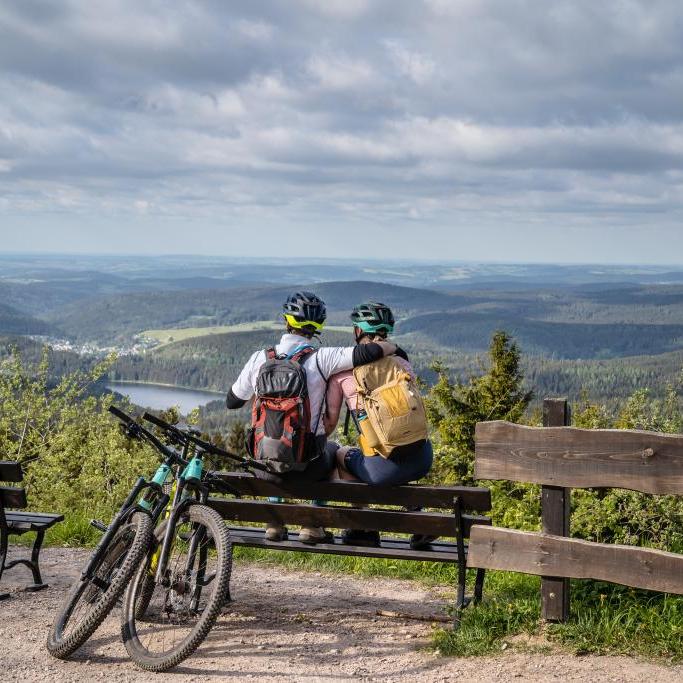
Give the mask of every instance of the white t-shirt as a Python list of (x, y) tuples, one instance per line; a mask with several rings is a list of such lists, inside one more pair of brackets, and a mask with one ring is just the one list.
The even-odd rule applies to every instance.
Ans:
[[(325, 431), (321, 411), (324, 407), (327, 380), (333, 375), (353, 368), (353, 355), (354, 347), (320, 347), (314, 354), (310, 354), (304, 361), (303, 366), (306, 373), (308, 391), (311, 409), (311, 429), (318, 423), (317, 434), (324, 435)], [(250, 357), (232, 387), (232, 392), (237, 398), (247, 401), (255, 395), (257, 378), (260, 368), (267, 361), (266, 350), (259, 350)], [(300, 336), (287, 333), (282, 336), (280, 341), (275, 348), (277, 354), (289, 354), (298, 347), (309, 345), (309, 341)]]

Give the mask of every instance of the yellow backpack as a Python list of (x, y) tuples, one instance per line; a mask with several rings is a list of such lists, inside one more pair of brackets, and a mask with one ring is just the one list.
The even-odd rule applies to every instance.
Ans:
[(396, 447), (410, 444), (427, 439), (427, 421), (423, 401), (416, 382), (395, 357), (389, 356), (364, 366), (357, 367), (353, 370), (358, 396), (358, 422), (360, 429), (360, 446), (365, 455), (382, 455), (386, 459)]

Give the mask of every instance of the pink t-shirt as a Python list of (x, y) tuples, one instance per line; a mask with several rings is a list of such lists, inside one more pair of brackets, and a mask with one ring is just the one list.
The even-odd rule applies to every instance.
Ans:
[[(350, 410), (356, 410), (358, 403), (358, 397), (356, 389), (356, 383), (353, 375), (353, 371), (345, 371), (332, 376), (329, 381), (326, 396), (326, 409), (324, 419), (325, 430), (328, 435), (335, 429), (340, 415), (344, 401)], [(415, 374), (410, 364), (402, 358), (396, 357), (397, 362), (414, 378)]]

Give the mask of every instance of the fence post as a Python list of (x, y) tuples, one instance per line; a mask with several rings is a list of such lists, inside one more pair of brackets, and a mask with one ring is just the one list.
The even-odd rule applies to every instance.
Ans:
[[(542, 532), (568, 537), (570, 533), (570, 505), (571, 489), (560, 487), (543, 485), (541, 489)], [(569, 618), (569, 600), (570, 588), (569, 579), (563, 578), (544, 577), (541, 581), (541, 617), (548, 621), (563, 622)], [(543, 427), (569, 426), (571, 422), (570, 408), (567, 399), (545, 399), (543, 403)]]

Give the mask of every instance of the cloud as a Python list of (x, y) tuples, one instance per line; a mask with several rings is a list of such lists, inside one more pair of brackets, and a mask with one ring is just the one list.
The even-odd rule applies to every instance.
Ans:
[(427, 55), (417, 52), (411, 51), (399, 42), (392, 40), (387, 40), (386, 45), (392, 59), (402, 74), (407, 76), (419, 85), (424, 85), (432, 78), (437, 64)]
[(679, 229), (683, 197), (683, 125), (680, 94), (683, 83), (683, 9), (672, 1), (609, 0), (603, 3), (556, 3), (539, 13), (536, 1), (514, 0), (493, 3), (394, 0), (267, 3), (210, 0), (137, 3), (132, 0), (48, 3), (37, 0), (16, 0), (0, 6), (0, 217), (64, 215), (69, 212), (93, 218), (173, 216), (179, 220), (271, 221), (282, 225), (307, 221), (321, 226), (357, 221), (366, 225), (421, 226), (439, 232), (446, 226), (487, 224), (494, 220), (521, 226), (561, 215), (566, 224), (631, 225), (640, 220)]

